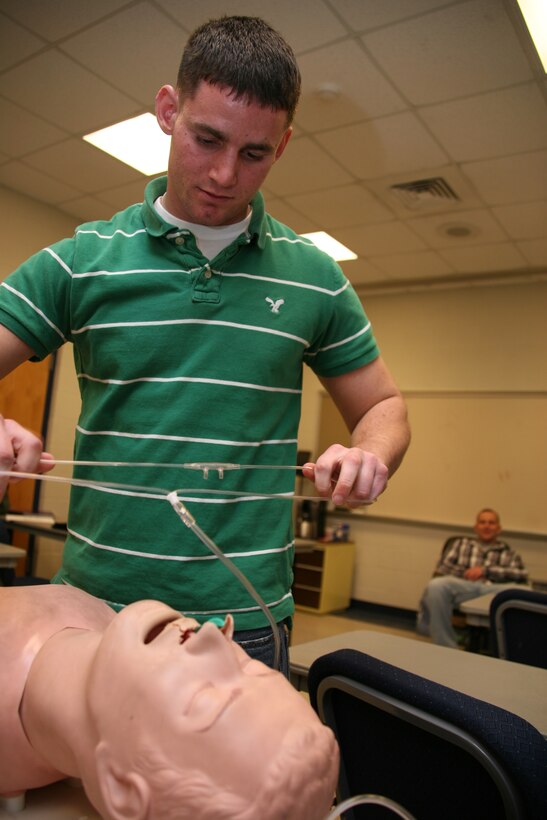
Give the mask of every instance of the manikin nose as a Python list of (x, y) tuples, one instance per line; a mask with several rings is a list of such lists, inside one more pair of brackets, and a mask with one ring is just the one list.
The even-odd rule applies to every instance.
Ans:
[(231, 642), (226, 637), (215, 623), (209, 621), (203, 624), (196, 633), (185, 644), (185, 648), (186, 652), (195, 656), (200, 656), (204, 657), (209, 655), (211, 663), (220, 662), (226, 669), (231, 668), (239, 674), (241, 670)]

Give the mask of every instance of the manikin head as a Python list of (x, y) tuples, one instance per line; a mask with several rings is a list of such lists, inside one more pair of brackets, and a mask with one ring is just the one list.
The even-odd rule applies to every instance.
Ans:
[(490, 508), (484, 508), (478, 513), (474, 527), (475, 532), (482, 543), (490, 543), (494, 542), (501, 531), (501, 525), (498, 513)]
[(89, 797), (104, 817), (116, 820), (224, 820), (291, 820), (319, 820), (328, 814), (338, 774), (338, 750), (331, 731), (322, 725), (309, 705), (281, 674), (250, 658), (246, 653), (215, 625), (208, 622), (197, 631), (188, 630), (189, 621), (159, 602), (143, 601), (127, 606), (106, 629), (92, 662), (87, 691), (87, 704), (98, 741), (87, 760), (81, 762), (82, 778)]

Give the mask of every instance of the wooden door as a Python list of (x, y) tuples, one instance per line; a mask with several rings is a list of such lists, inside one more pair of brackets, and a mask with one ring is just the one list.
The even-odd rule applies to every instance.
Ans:
[[(50, 373), (54, 365), (54, 358), (50, 356), (38, 363), (27, 362), (0, 381), (0, 413), (5, 417), (14, 419), (23, 426), (40, 435), (42, 430)], [(25, 511), (32, 510), (36, 481), (24, 480), (9, 486), (10, 509)], [(29, 534), (15, 532), (13, 538), (14, 545), (28, 550)], [(17, 574), (24, 574), (25, 559), (21, 559), (17, 568)]]

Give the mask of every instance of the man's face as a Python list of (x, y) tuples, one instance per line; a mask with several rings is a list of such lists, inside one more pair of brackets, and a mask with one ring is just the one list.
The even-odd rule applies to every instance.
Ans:
[(480, 540), (485, 543), (489, 543), (495, 540), (501, 529), (498, 518), (494, 512), (484, 511), (479, 514), (476, 521), (474, 529)]
[(88, 693), (100, 740), (106, 741), (114, 751), (118, 765), (125, 771), (132, 771), (136, 749), (156, 750), (177, 769), (199, 769), (218, 782), (223, 782), (238, 793), (251, 795), (277, 754), (284, 737), (293, 725), (314, 725), (317, 719), (310, 707), (282, 675), (253, 660), (215, 625), (207, 623), (196, 632), (184, 630), (187, 621), (165, 605), (152, 601), (142, 601), (131, 605), (117, 615), (104, 633), (93, 664)]
[(274, 162), (281, 156), (292, 131), (287, 127), (285, 110), (276, 111), (244, 98), (236, 99), (229, 89), (212, 85), (202, 81), (193, 97), (179, 98), (178, 92), (169, 85), (161, 88), (156, 98), (156, 113), (161, 129), (171, 136), (167, 191), (163, 201), (164, 207), (175, 216), (193, 223), (212, 227), (232, 224), (241, 220), (247, 215), (249, 203), (261, 186)]

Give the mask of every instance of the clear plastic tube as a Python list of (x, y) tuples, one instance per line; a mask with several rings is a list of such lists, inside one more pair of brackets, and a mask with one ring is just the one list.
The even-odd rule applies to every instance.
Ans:
[(237, 567), (220, 549), (210, 537), (200, 528), (195, 519), (180, 500), (176, 490), (168, 494), (167, 499), (179, 517), (187, 527), (191, 529), (202, 542), (226, 567), (240, 582), (260, 607), (271, 625), (274, 641), (274, 669), (280, 670), (280, 656), (281, 646), (278, 626), (269, 609), (246, 576)]
[(370, 794), (358, 795), (347, 799), (333, 809), (325, 820), (336, 820), (341, 817), (343, 812), (355, 807), (367, 804), (379, 805), (389, 809), (404, 820), (415, 820), (417, 819), (399, 804), (389, 798), (383, 796)]

